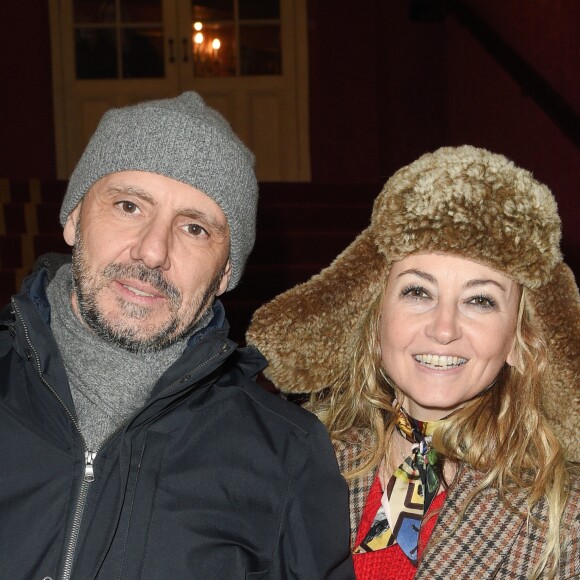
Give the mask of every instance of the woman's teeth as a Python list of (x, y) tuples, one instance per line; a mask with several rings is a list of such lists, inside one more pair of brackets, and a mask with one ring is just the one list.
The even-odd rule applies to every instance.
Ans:
[(458, 367), (466, 363), (467, 359), (461, 357), (426, 354), (427, 355), (417, 355), (413, 358), (422, 365), (432, 369), (449, 369)]

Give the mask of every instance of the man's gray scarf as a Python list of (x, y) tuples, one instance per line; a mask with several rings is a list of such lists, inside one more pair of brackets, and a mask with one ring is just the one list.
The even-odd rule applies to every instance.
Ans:
[(181, 355), (187, 343), (187, 338), (156, 353), (135, 354), (101, 339), (77, 318), (71, 307), (72, 285), (71, 264), (61, 267), (48, 286), (47, 293), (51, 309), (51, 328), (65, 366), (80, 428), (88, 448), (94, 451), (144, 405), (158, 379)]

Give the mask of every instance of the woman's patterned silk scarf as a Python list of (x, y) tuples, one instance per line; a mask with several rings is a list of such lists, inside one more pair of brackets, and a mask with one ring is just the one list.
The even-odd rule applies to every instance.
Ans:
[(417, 565), (419, 533), (421, 522), (440, 486), (439, 472), (436, 465), (438, 453), (430, 447), (433, 433), (439, 421), (423, 422), (413, 419), (401, 408), (396, 420), (396, 430), (404, 437), (413, 444), (411, 453), (395, 471), (383, 493), (382, 503), (364, 540), (355, 548), (354, 553), (360, 553), (381, 550), (397, 543), (412, 563)]

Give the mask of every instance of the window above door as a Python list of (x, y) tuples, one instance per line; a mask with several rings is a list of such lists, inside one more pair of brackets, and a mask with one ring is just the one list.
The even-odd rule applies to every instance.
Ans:
[(72, 15), (74, 34), (76, 80), (160, 78), (165, 77), (165, 62), (174, 63), (178, 60), (191, 63), (193, 77), (202, 78), (282, 74), (282, 49), (280, 0), (187, 0), (177, 3), (174, 8), (179, 14), (178, 21), (191, 21), (191, 34), (179, 37), (178, 31), (164, 29), (164, 9), (162, 0), (72, 0)]
[(256, 171), (259, 179), (265, 181), (301, 181), (310, 179), (308, 116), (308, 80), (306, 0), (49, 0), (51, 27), (57, 170), (58, 177), (67, 178), (105, 111), (140, 101), (175, 96), (186, 90), (195, 90), (228, 120), (237, 134), (256, 155)]

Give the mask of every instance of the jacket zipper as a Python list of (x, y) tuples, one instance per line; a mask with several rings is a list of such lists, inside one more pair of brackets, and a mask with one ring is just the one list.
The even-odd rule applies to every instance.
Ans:
[(90, 485), (94, 480), (94, 462), (97, 452), (85, 450), (85, 467), (84, 474), (79, 491), (74, 513), (72, 526), (64, 562), (62, 576), (62, 580), (69, 580), (71, 575), (75, 551), (87, 497)]
[(70, 419), (78, 433), (83, 444), (85, 459), (85, 465), (84, 474), (75, 506), (71, 531), (67, 544), (62, 574), (62, 580), (70, 580), (74, 555), (82, 518), (90, 484), (94, 481), (94, 460), (98, 451), (89, 451), (76, 419), (71, 413), (61, 398), (58, 394), (45, 378), (42, 372), (38, 353), (32, 344), (28, 330), (21, 313), (13, 300), (12, 305), (19, 318), (23, 328), (27, 343), (34, 357), (38, 374), (42, 382), (61, 405)]
[[(94, 461), (98, 452), (107, 441), (128, 424), (128, 422), (126, 422), (111, 434), (98, 446), (96, 451), (90, 451), (85, 447), (85, 469), (79, 492), (74, 514), (73, 523), (70, 535), (63, 568), (62, 580), (70, 580), (75, 551), (87, 497), (90, 485), (94, 480)], [(190, 371), (189, 374), (193, 373), (217, 358), (227, 350), (227, 346), (225, 343), (222, 348), (214, 355)], [(176, 381), (165, 388), (162, 392), (166, 391), (179, 381)], [(75, 420), (75, 424), (80, 432)], [(26, 327), (23, 325), (26, 333)], [(53, 392), (55, 391), (49, 386)]]
[[(13, 300), (12, 305), (21, 322), (28, 345), (34, 355), (38, 374), (43, 383), (62, 406), (79, 434), (83, 444), (85, 459), (85, 467), (74, 512), (72, 526), (66, 550), (61, 580), (70, 580), (75, 552), (85, 506), (90, 485), (94, 480), (94, 461), (101, 447), (128, 423), (120, 427), (112, 434), (94, 451), (89, 450), (76, 419), (70, 412), (59, 395), (47, 381), (42, 373), (39, 356), (30, 339), (29, 333), (20, 311)], [(190, 376), (198, 370), (222, 355), (227, 349), (227, 343), (224, 343), (219, 351), (186, 374)], [(165, 392), (181, 380), (176, 380), (161, 391)]]

